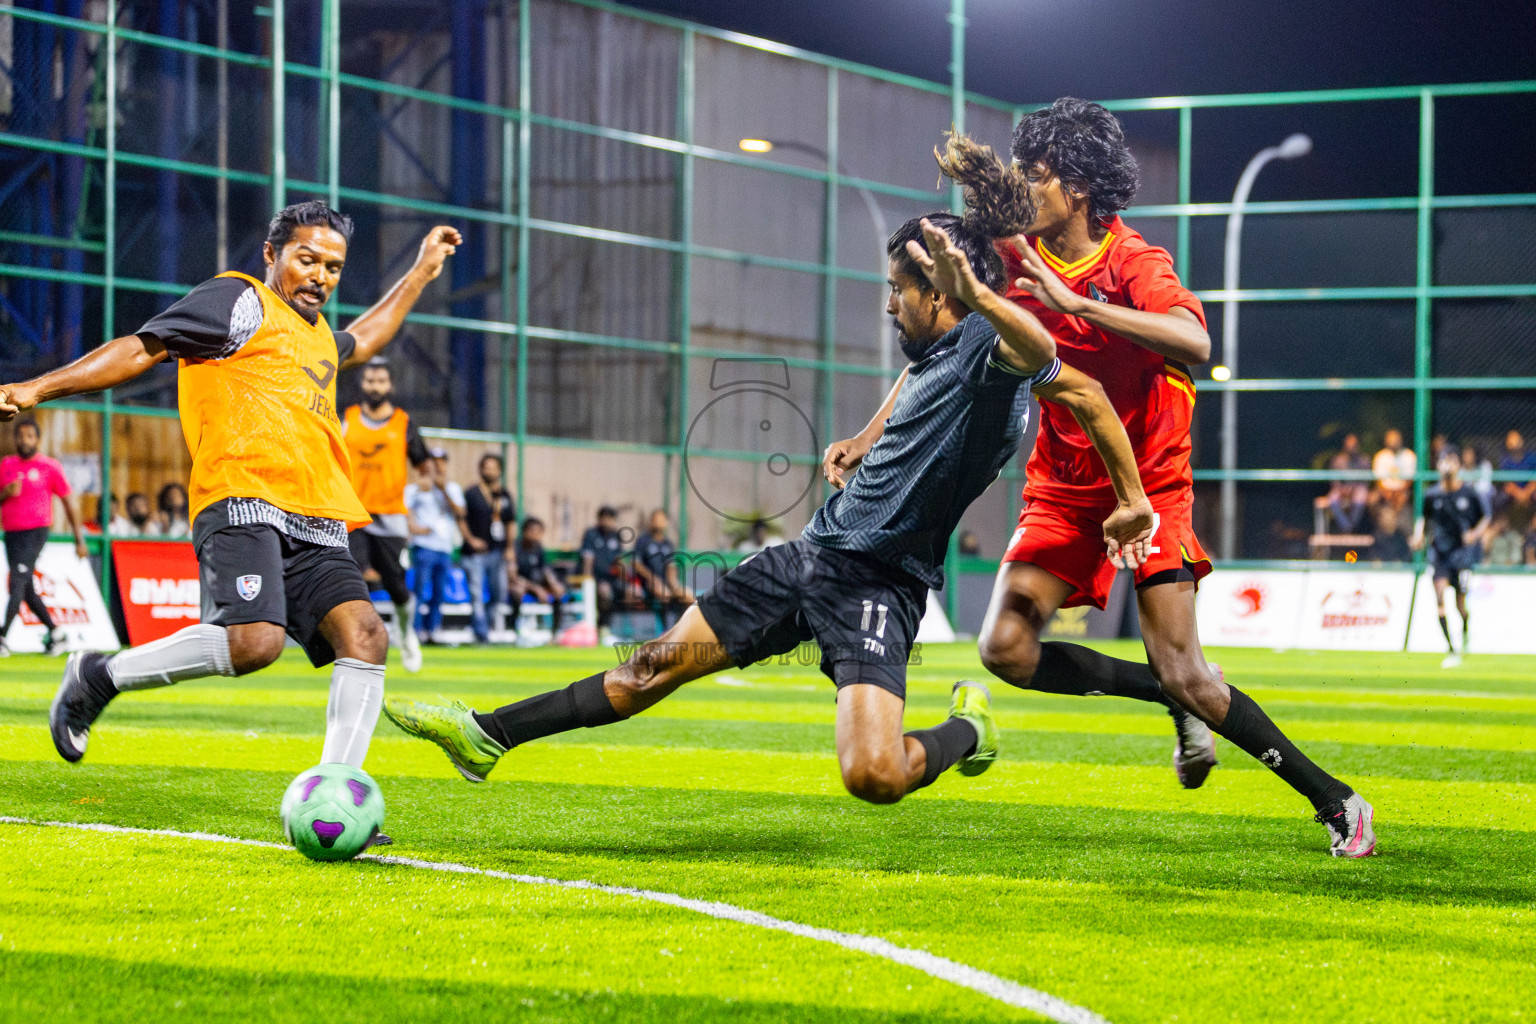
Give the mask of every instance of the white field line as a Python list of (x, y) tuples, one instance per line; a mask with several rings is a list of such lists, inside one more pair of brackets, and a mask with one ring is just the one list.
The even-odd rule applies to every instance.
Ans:
[[(982, 970), (920, 950), (900, 946), (876, 937), (809, 926), (720, 902), (699, 900), (664, 892), (578, 880), (566, 880), (505, 872), (449, 862), (438, 862), (387, 855), (363, 854), (358, 860), (440, 872), (483, 876), (523, 884), (595, 891), (650, 901), (708, 916), (824, 942), (910, 967), (940, 980), (964, 987), (1008, 1005), (1028, 1010), (1060, 1024), (1110, 1024), (1106, 1019), (1087, 1009)], [(290, 851), (289, 845), (201, 832), (126, 827), (108, 824), (44, 821), (0, 815), (0, 824), (47, 826), (102, 833), (159, 836)]]

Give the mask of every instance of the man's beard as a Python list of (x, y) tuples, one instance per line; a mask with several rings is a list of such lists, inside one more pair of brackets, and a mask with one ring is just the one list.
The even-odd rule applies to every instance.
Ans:
[(363, 403), (368, 409), (377, 409), (390, 402), (392, 397), (392, 392), (387, 392), (381, 395), (375, 395), (364, 392)]
[(18, 455), (23, 459), (29, 459), (36, 455), (38, 447), (26, 448), (17, 447)]
[(932, 339), (920, 342), (914, 341), (898, 328), (897, 335), (898, 343), (905, 358), (910, 362), (914, 362), (922, 358), (932, 344)]

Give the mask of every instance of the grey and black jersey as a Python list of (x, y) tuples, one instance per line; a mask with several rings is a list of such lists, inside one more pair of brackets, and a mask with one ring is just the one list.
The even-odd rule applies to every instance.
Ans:
[(1464, 534), (1490, 513), (1483, 500), (1472, 487), (1464, 484), (1452, 492), (1437, 484), (1424, 492), (1423, 513), (1430, 534), (1431, 554), (1448, 554), (1464, 546)]
[(1061, 370), (1057, 359), (1033, 374), (1022, 374), (1008, 367), (997, 354), (998, 334), (984, 317), (974, 312), (932, 345), (922, 358), (913, 363), (882, 434), (844, 489), (833, 495), (815, 514), (803, 534), (804, 539), (827, 548), (865, 553), (909, 574), (937, 590), (944, 585), (943, 564), (951, 536), (966, 508), (992, 483), (1015, 454), (1027, 427), (1030, 389), (1051, 383)]

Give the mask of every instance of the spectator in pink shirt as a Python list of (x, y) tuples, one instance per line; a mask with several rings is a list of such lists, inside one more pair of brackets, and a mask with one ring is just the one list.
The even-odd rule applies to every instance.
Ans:
[(0, 657), (8, 654), (4, 639), (24, 602), (48, 630), (45, 643), (48, 654), (60, 653), (62, 638), (55, 635), (55, 624), (34, 585), (34, 568), (52, 527), (54, 496), (61, 499), (76, 542), (77, 553), (84, 559), (87, 553), (79, 518), (69, 497), (70, 489), (59, 462), (39, 453), (40, 431), (34, 419), (18, 419), (14, 431), (17, 454), (0, 459), (0, 519), (9, 570), (9, 600), (0, 634)]

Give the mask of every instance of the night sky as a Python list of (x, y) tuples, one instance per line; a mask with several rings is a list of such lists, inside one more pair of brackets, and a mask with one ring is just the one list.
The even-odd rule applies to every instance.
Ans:
[[(985, 94), (1012, 101), (1046, 100), (1067, 92), (1098, 99), (1159, 95), (1422, 84), (1536, 77), (1536, 12), (1526, 0), (1450, 4), (1425, 0), (1360, 0), (1288, 3), (1275, 0), (968, 0), (967, 86)], [(936, 81), (948, 80), (948, 0), (637, 0), (629, 4)]]

